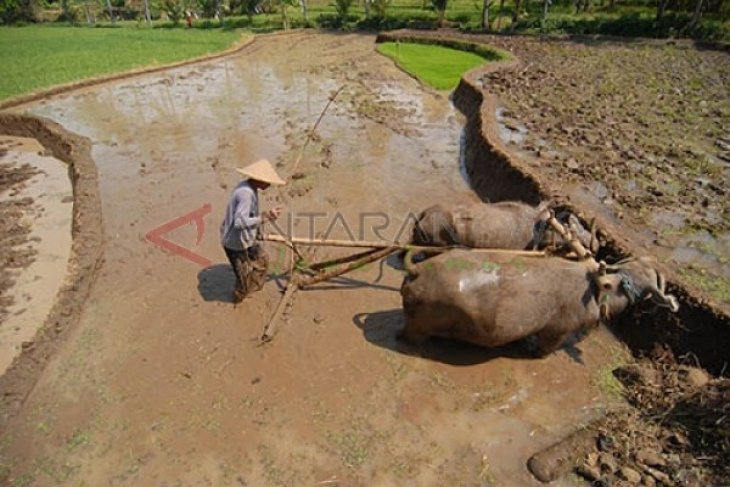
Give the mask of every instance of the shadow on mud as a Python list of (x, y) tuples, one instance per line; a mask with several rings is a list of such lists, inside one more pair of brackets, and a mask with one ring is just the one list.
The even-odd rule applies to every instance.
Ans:
[[(453, 340), (438, 338), (432, 338), (418, 345), (414, 345), (401, 341), (397, 337), (404, 325), (403, 309), (395, 308), (390, 310), (371, 313), (359, 313), (353, 316), (353, 322), (363, 333), (366, 340), (374, 345), (407, 355), (424, 358), (456, 366), (467, 366), (483, 363), (496, 358), (531, 359), (535, 358), (530, 342), (525, 340), (494, 348), (487, 348)], [(575, 336), (568, 341), (564, 348), (557, 352), (564, 351), (575, 361), (582, 364), (582, 352), (575, 345), (579, 337)]]
[(202, 270), (198, 274), (198, 290), (201, 297), (206, 301), (218, 301), (226, 303), (233, 303), (233, 293), (235, 285), (235, 276), (230, 265), (226, 264), (214, 264)]

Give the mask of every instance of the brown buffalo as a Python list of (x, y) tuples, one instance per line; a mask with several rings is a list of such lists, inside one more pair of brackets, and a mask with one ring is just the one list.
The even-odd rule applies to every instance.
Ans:
[(555, 257), (517, 257), (454, 249), (417, 264), (412, 263), (412, 251), (406, 257), (407, 274), (401, 289), (406, 323), (401, 336), (408, 341), (417, 341), (433, 336), (456, 339), (484, 346), (495, 347), (531, 336), (537, 336), (540, 355), (548, 354), (560, 346), (568, 335), (597, 324), (601, 318), (618, 314), (634, 303), (650, 297), (656, 303), (676, 311), (679, 305), (673, 296), (665, 294), (664, 279), (647, 258), (628, 260), (606, 268), (593, 260), (573, 261)]
[[(551, 213), (546, 203), (533, 207), (521, 202), (508, 201), (493, 204), (477, 203), (466, 205), (434, 205), (421, 212), (413, 226), (410, 243), (414, 245), (439, 246), (462, 246), (476, 248), (527, 249), (542, 248), (554, 248), (563, 245), (562, 238), (546, 223)], [(595, 254), (599, 243), (594, 235), (583, 227), (575, 215), (564, 213), (557, 217), (581, 242), (584, 246)]]

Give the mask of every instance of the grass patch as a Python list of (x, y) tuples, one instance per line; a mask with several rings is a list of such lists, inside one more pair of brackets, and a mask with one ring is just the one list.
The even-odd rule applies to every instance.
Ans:
[(91, 77), (106, 75), (151, 66), (162, 65), (196, 57), (226, 49), (241, 37), (239, 33), (227, 31), (194, 29), (187, 30), (169, 29), (126, 28), (102, 29), (48, 26), (30, 26), (0, 29), (0, 63), (3, 67), (3, 75), (0, 79), (0, 100), (60, 84), (68, 83)]
[(616, 346), (611, 348), (611, 356), (608, 362), (595, 371), (590, 381), (592, 386), (596, 389), (601, 392), (604, 398), (611, 402), (618, 401), (623, 397), (623, 386), (614, 375), (613, 371), (629, 362), (629, 357), (626, 351), (620, 347)]
[(730, 282), (721, 276), (713, 275), (709, 273), (705, 270), (692, 267), (679, 269), (679, 274), (691, 285), (711, 295), (721, 302), (730, 303)]
[(472, 69), (486, 62), (485, 58), (477, 54), (436, 45), (430, 45), (410, 43), (396, 43), (388, 42), (377, 45), (377, 51), (391, 58), (406, 71), (425, 83), (439, 90), (450, 90), (456, 87), (463, 73)]

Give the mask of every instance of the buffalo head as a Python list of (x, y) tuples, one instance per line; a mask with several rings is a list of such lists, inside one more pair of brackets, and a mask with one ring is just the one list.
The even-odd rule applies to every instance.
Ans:
[(627, 307), (643, 300), (650, 299), (657, 305), (668, 308), (673, 312), (678, 312), (679, 304), (674, 296), (666, 293), (666, 284), (664, 276), (656, 269), (654, 260), (648, 257), (640, 258), (629, 258), (612, 265), (608, 265), (603, 262), (599, 264), (595, 279), (599, 295), (599, 301), (602, 317), (606, 318), (610, 315), (621, 311)]

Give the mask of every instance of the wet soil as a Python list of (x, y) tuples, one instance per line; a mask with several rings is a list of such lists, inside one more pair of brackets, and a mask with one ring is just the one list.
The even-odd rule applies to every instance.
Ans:
[(35, 251), (29, 241), (31, 230), (30, 222), (34, 216), (33, 199), (20, 193), (28, 181), (39, 172), (35, 167), (27, 163), (20, 163), (9, 155), (9, 150), (16, 150), (23, 142), (6, 138), (1, 138), (0, 143), (0, 231), (1, 236), (0, 246), (0, 323), (4, 322), (8, 313), (8, 307), (12, 305), (14, 300), (9, 291), (15, 282), (18, 270), (26, 267), (32, 263), (35, 255)]
[[(259, 347), (258, 338), (280, 296), (275, 274), (262, 291), (235, 308), (231, 302), (233, 276), (218, 243), (217, 229), (230, 188), (237, 182), (234, 167), (267, 156), (288, 176), (306, 134), (333, 90), (346, 86), (324, 119), (297, 170), (300, 174), (283, 192), (264, 192), (263, 207), (284, 202), (289, 211), (279, 222), (299, 236), (318, 234), (334, 237), (397, 238), (411, 213), (440, 200), (472, 201), (477, 199), (462, 176), (460, 145), (463, 120), (444, 96), (427, 91), (374, 51), (374, 36), (296, 33), (288, 36), (262, 37), (237, 56), (84, 90), (26, 107), (92, 140), (103, 214), (104, 260), (74, 327), (70, 328), (22, 405), (5, 420), (0, 455), (7, 484), (50, 485), (85, 482), (90, 485), (417, 485), (456, 484), (539, 485), (525, 469), (526, 458), (619, 402), (610, 386), (610, 370), (628, 358), (626, 349), (604, 328), (544, 359), (527, 359), (522, 344), (494, 351), (439, 340), (411, 349), (394, 340), (403, 322), (399, 292), (401, 273), (388, 265), (375, 265), (298, 294), (272, 343)], [(144, 237), (156, 227), (197, 210), (202, 214), (203, 229), (192, 222), (167, 233), (166, 238), (213, 262), (205, 267), (153, 245)], [(275, 272), (286, 264), (274, 245), (268, 247)], [(577, 479), (563, 479), (554, 485), (573, 485)], [(316, 258), (336, 255), (322, 248)]]
[(2, 302), (5, 306), (0, 313), (0, 374), (4, 373), (15, 357), (19, 355), (23, 348), (32, 344), (33, 337), (42, 326), (56, 298), (57, 293), (65, 276), (71, 245), (71, 221), (73, 200), (67, 165), (47, 155), (45, 149), (34, 139), (14, 137), (0, 137), (0, 146), (9, 148), (0, 158), (0, 162), (9, 172), (5, 173), (4, 183), (10, 183), (10, 188), (0, 195), (0, 207), (4, 217), (2, 223), (8, 227), (3, 242), (10, 247), (3, 252), (4, 260), (0, 262), (5, 277), (2, 292)]

